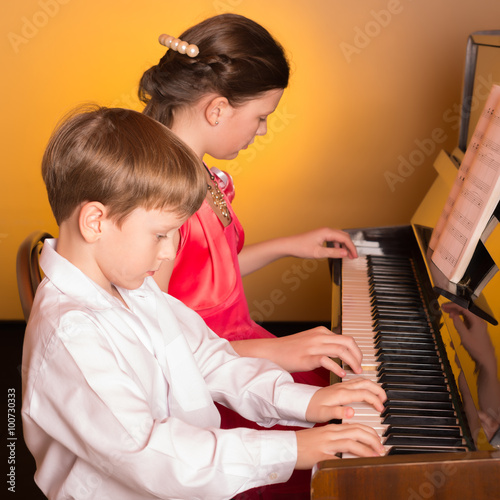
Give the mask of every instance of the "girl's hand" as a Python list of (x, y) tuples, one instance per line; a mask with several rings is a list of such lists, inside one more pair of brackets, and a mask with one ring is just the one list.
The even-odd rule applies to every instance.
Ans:
[[(321, 228), (312, 231), (291, 236), (276, 238), (258, 243), (244, 246), (238, 256), (241, 274), (245, 276), (281, 258), (289, 257), (312, 259), (341, 258), (345, 257), (354, 258), (358, 256), (355, 246), (348, 233), (340, 230), (328, 228)], [(326, 242), (330, 242), (334, 245), (327, 248)]]
[[(356, 248), (349, 234), (341, 230), (324, 227), (308, 232), (284, 238), (287, 240), (286, 247), (292, 256), (300, 258), (312, 258), (316, 259), (329, 258), (341, 258), (345, 257), (354, 258), (358, 257)], [(326, 242), (333, 242), (333, 247), (326, 247)]]
[(341, 377), (345, 376), (345, 370), (330, 358), (338, 358), (348, 365), (354, 373), (362, 373), (361, 363), (362, 359), (362, 353), (352, 337), (335, 334), (325, 327), (317, 327), (309, 330), (278, 338), (269, 343), (269, 353), (265, 357), (271, 359), (289, 372), (297, 372), (313, 370), (319, 367), (323, 367)]
[(354, 417), (354, 409), (346, 405), (355, 402), (366, 402), (370, 404), (379, 412), (383, 411), (384, 407), (383, 403), (388, 399), (385, 392), (379, 385), (369, 380), (359, 377), (348, 381), (321, 388), (313, 395), (306, 411), (306, 417), (307, 421), (316, 423), (325, 422), (334, 419), (346, 419)]
[(384, 454), (384, 450), (379, 437), (375, 431), (369, 427), (359, 424), (331, 424), (329, 425), (296, 431), (297, 443), (297, 458), (296, 469), (310, 469), (321, 460), (335, 459), (338, 452), (347, 452), (362, 457), (376, 457)]

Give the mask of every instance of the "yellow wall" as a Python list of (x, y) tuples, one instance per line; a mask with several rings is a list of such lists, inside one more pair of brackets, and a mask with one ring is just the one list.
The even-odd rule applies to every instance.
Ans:
[[(3, 5), (0, 28), (4, 38), (1, 45), (3, 114), (1, 129), (3, 163), (0, 204), (0, 256), (2, 283), (0, 294), (0, 319), (22, 318), (15, 282), (15, 256), (19, 243), (31, 230), (44, 229), (57, 234), (39, 172), (42, 152), (52, 130), (61, 116), (78, 104), (88, 102), (141, 109), (135, 94), (140, 74), (159, 59), (163, 51), (156, 38), (161, 32), (178, 35), (187, 27), (211, 15), (225, 11), (241, 13), (265, 25), (287, 48), (293, 67), (292, 80), (264, 138), (224, 167), (232, 173), (238, 189), (235, 207), (245, 227), (248, 243), (319, 226), (350, 227), (406, 223), (434, 178), (432, 163), (440, 148), (453, 149), (457, 141), (457, 121), (467, 37), (472, 31), (499, 28), (500, 4), (497, 0), (309, 0), (195, 0), (180, 2), (158, 0), (21, 0)], [(328, 320), (330, 313), (330, 294), (326, 264), (285, 260), (244, 280), (250, 304), (257, 319), (286, 320)], [(223, 162), (210, 162), (221, 167)]]

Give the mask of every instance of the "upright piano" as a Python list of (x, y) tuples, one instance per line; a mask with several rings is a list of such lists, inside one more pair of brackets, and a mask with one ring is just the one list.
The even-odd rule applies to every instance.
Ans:
[[(500, 277), (496, 263), (500, 263), (500, 225), (484, 236), (484, 248), (476, 256), (463, 279), (457, 284), (449, 282), (431, 261), (428, 245), (433, 228), (445, 203), (479, 114), (477, 99), (485, 95), (484, 82), (500, 84), (500, 31), (473, 33), (468, 40), (459, 144), (451, 154), (441, 151), (433, 163), (438, 176), (407, 226), (348, 229), (358, 250), (359, 259), (331, 260), (330, 265), (332, 280), (332, 331), (355, 337), (363, 353), (363, 375), (383, 385), (389, 397), (382, 415), (363, 404), (354, 405), (356, 414), (352, 421), (367, 424), (379, 433), (386, 449), (385, 457), (361, 458), (348, 455), (318, 463), (313, 470), (310, 497), (314, 500), (395, 499), (421, 500), (425, 499), (482, 500), (500, 499), (500, 297)], [(479, 316), (478, 326), (461, 337), (451, 318), (442, 308), (445, 302), (453, 302)], [(347, 379), (354, 376), (347, 366)], [(500, 205), (495, 215), (500, 217)]]

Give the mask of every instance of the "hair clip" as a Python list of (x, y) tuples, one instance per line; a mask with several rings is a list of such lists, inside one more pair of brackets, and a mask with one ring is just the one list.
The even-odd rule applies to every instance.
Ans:
[(159, 36), (159, 43), (169, 48), (182, 54), (185, 54), (192, 58), (196, 57), (199, 53), (199, 49), (197, 45), (192, 44), (188, 44), (188, 43), (172, 36), (164, 34)]

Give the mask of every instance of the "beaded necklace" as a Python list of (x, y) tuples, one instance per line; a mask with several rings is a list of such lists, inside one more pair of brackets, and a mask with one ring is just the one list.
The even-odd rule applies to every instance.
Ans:
[(230, 218), (230, 214), (228, 209), (227, 204), (223, 195), (219, 188), (214, 176), (206, 166), (205, 167), (213, 184), (207, 183), (207, 187), (212, 197), (214, 205), (219, 209), (223, 217), (225, 217), (228, 221)]

